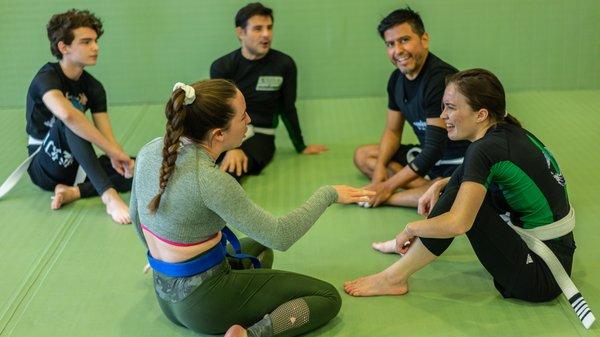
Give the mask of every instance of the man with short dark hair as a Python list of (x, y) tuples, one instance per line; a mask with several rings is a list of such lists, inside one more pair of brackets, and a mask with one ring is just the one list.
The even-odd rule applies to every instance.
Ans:
[(297, 70), (293, 59), (287, 55), (271, 48), (273, 32), (273, 11), (259, 3), (250, 3), (239, 10), (235, 18), (236, 32), (241, 44), (240, 48), (214, 61), (210, 69), (210, 78), (221, 78), (232, 80), (244, 95), (251, 120), (246, 138), (240, 148), (227, 151), (220, 164), (221, 169), (230, 173), (238, 179), (247, 174), (259, 174), (271, 160), (275, 151), (275, 130), (281, 117), (296, 151), (303, 154), (316, 154), (328, 150), (324, 145), (305, 145), (302, 135), (295, 105), (297, 85)]
[[(392, 73), (388, 82), (388, 114), (386, 127), (379, 144), (363, 145), (356, 149), (354, 160), (357, 167), (372, 180), (369, 187), (378, 193), (363, 206), (374, 207), (384, 203), (398, 206), (417, 207), (418, 200), (431, 184), (433, 179), (450, 176), (454, 170), (461, 162), (469, 142), (463, 141), (455, 142), (448, 139), (445, 125), (440, 117), (446, 76), (455, 73), (456, 69), (443, 61), (429, 51), (429, 36), (418, 13), (407, 7), (394, 11), (382, 20), (378, 27), (378, 31), (385, 43), (389, 59), (397, 69)], [(420, 145), (401, 144), (405, 120), (410, 124), (420, 143)], [(398, 188), (403, 191), (394, 193)]]
[[(106, 94), (102, 84), (83, 68), (96, 64), (99, 53), (98, 39), (103, 33), (101, 21), (89, 11), (72, 9), (66, 12), (54, 15), (46, 26), (51, 52), (60, 61), (45, 64), (34, 77), (28, 90), (26, 105), (27, 132), (29, 136), (28, 151), (32, 157), (28, 172), (32, 181), (44, 190), (54, 191), (51, 208), (56, 209), (77, 199), (100, 195), (108, 213), (114, 221), (123, 224), (130, 223), (128, 207), (117, 192), (130, 191), (134, 164), (134, 160), (125, 153), (114, 137), (107, 112)], [(74, 186), (80, 165), (87, 177), (84, 181)], [(108, 155), (97, 158), (95, 153), (92, 144), (96, 145)], [(89, 108), (92, 114), (93, 124), (85, 117), (85, 112)]]

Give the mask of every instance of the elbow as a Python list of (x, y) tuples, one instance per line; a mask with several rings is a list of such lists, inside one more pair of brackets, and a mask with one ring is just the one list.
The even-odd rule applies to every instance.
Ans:
[(470, 229), (472, 227), (472, 223), (470, 224), (467, 223), (463, 221), (460, 221), (455, 224), (451, 229), (451, 233), (454, 237), (466, 234)]
[(278, 243), (273, 245), (271, 248), (278, 251), (282, 252), (286, 252), (292, 245), (291, 243), (284, 242), (280, 242)]
[(64, 112), (56, 116), (64, 123), (64, 124), (69, 125), (74, 122), (76, 117), (74, 113), (71, 111), (64, 111)]

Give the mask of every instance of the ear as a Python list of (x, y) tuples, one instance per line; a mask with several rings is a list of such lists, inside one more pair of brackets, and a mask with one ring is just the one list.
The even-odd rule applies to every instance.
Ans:
[(223, 130), (219, 128), (217, 128), (210, 131), (211, 138), (211, 142), (214, 141), (221, 143), (223, 142), (224, 138)]
[(421, 37), (421, 41), (423, 46), (425, 49), (429, 49), (429, 44), (430, 38), (428, 33), (426, 31)]
[(68, 53), (68, 49), (69, 45), (65, 44), (63, 41), (59, 41), (57, 45), (59, 51), (64, 55)]
[(489, 116), (489, 112), (487, 109), (483, 108), (476, 112), (476, 117), (477, 123), (480, 123), (485, 121)]
[(242, 36), (246, 35), (245, 34), (245, 30), (244, 29), (240, 27), (236, 27), (236, 35), (239, 41), (240, 39), (241, 41)]

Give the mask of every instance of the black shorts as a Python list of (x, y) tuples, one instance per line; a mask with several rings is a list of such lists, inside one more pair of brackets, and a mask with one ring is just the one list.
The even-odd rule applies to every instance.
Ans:
[[(403, 166), (407, 165), (422, 151), (420, 145), (412, 144), (401, 144), (397, 152), (392, 156), (391, 160), (398, 163)], [(459, 164), (440, 164), (432, 167), (427, 174), (427, 178), (432, 179), (450, 177)]]

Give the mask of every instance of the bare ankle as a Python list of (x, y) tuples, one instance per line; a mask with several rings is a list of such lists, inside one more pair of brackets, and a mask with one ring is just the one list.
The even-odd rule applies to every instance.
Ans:
[(105, 205), (116, 200), (121, 200), (121, 199), (118, 193), (115, 189), (111, 187), (101, 194), (101, 199)]

